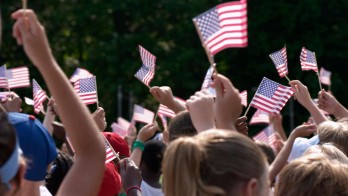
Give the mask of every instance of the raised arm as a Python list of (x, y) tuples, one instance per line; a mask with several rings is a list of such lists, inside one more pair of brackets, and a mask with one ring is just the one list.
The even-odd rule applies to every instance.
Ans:
[(81, 101), (78, 96), (74, 91), (72, 86), (63, 72), (58, 65), (53, 56), (43, 27), (32, 10), (20, 10), (13, 13), (12, 16), (16, 21), (13, 28), (13, 35), (16, 39), (18, 44), (23, 46), (27, 55), (32, 62), (38, 69), (43, 77), (51, 93), (55, 97), (55, 101), (59, 109), (60, 117), (65, 126), (69, 139), (74, 147), (75, 151), (75, 162), (59, 188), (58, 195), (97, 195), (101, 183), (104, 170), (105, 152), (104, 141), (99, 131), (86, 106)]
[(285, 144), (285, 145), (279, 153), (276, 158), (271, 165), (270, 164), (269, 171), (270, 181), (272, 182), (276, 176), (282, 169), (286, 164), (295, 140), (298, 137), (303, 137), (308, 136), (316, 131), (315, 126), (316, 125), (301, 125), (299, 126), (293, 130)]
[(319, 92), (318, 99), (318, 105), (320, 109), (324, 110), (329, 113), (334, 115), (337, 119), (340, 119), (344, 117), (348, 116), (348, 110), (342, 105), (341, 105), (333, 95), (329, 93), (324, 90), (323, 90)]
[(316, 124), (319, 125), (320, 123), (325, 121), (328, 120), (325, 116), (316, 105), (312, 100), (310, 95), (308, 91), (308, 88), (299, 81), (298, 80), (294, 80), (289, 83), (294, 90), (295, 92), (295, 97), (299, 103), (307, 109), (313, 117)]

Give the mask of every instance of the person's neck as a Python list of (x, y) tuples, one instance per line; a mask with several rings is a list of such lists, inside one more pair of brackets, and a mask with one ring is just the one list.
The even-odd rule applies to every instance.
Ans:
[(155, 174), (152, 173), (147, 171), (142, 171), (142, 177), (144, 181), (152, 187), (156, 188), (160, 188), (162, 187), (160, 183), (159, 182), (159, 178), (160, 180), (161, 173)]
[(43, 183), (43, 181), (35, 181), (23, 180), (21, 187), (20, 195), (27, 196), (27, 195), (34, 196), (40, 196), (40, 185), (44, 184)]

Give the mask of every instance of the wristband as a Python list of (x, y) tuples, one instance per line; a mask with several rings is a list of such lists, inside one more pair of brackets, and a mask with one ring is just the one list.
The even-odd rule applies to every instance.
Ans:
[(131, 186), (133, 187), (129, 187), (126, 191), (126, 195), (128, 195), (128, 192), (133, 189), (137, 189), (137, 190), (141, 191), (140, 187), (136, 186)]
[(137, 148), (138, 148), (142, 151), (144, 151), (144, 143), (142, 141), (138, 140), (137, 140), (133, 143), (132, 150), (132, 151)]

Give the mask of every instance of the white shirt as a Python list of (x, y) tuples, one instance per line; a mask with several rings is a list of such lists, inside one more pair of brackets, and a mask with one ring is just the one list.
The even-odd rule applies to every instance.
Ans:
[(151, 186), (148, 184), (143, 180), (141, 184), (141, 191), (143, 196), (163, 196), (163, 193), (161, 188), (155, 188)]

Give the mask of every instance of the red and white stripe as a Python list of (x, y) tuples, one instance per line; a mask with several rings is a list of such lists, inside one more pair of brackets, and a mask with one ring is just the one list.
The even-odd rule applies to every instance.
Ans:
[(257, 124), (265, 123), (268, 124), (270, 123), (269, 114), (263, 111), (258, 109), (252, 117), (249, 123), (250, 125)]
[(12, 78), (8, 78), (8, 84), (9, 88), (15, 88), (26, 87), (30, 86), (29, 73), (29, 72), (28, 68), (24, 66), (25, 67), (21, 67), (9, 69), (8, 68), (7, 72), (11, 72)]
[(245, 90), (243, 91), (239, 94), (239, 95), (241, 99), (241, 104), (246, 107), (247, 107), (247, 91)]
[(238, 2), (230, 2), (221, 4), (216, 7), (218, 13), (219, 21), (221, 29), (206, 40), (205, 43), (211, 54), (214, 55), (224, 49), (232, 47), (245, 47), (248, 45), (247, 26), (247, 5), (246, 1), (242, 1)]

